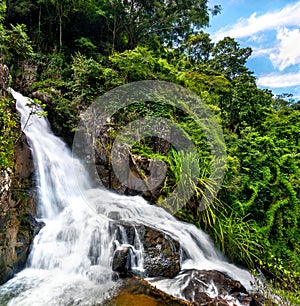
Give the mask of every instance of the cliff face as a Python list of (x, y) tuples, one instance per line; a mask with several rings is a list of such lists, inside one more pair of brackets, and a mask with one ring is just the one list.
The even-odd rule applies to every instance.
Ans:
[[(34, 219), (35, 209), (33, 178), (33, 164), (30, 150), (26, 141), (26, 137), (22, 134), (19, 138), (15, 146), (14, 166), (13, 169), (8, 168), (0, 171), (0, 285), (8, 280), (25, 265), (32, 241), (40, 226), (40, 224)], [(4, 65), (0, 64), (0, 81), (1, 97), (5, 96), (9, 78), (8, 68)], [(14, 112), (14, 109), (8, 111)], [(20, 131), (15, 132), (20, 134)]]
[(40, 225), (34, 218), (35, 210), (35, 205), (32, 182), (33, 168), (30, 151), (26, 142), (25, 136), (22, 136), (16, 145), (15, 150), (15, 166), (14, 170), (8, 169), (0, 172), (0, 191), (1, 189), (0, 203), (0, 284), (5, 282), (17, 272), (23, 268), (26, 262), (34, 236), (37, 232)]

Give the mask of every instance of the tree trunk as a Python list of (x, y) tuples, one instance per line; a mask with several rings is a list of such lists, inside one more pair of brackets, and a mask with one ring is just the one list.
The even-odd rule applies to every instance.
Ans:
[(62, 49), (62, 16), (60, 13), (59, 18), (59, 50), (61, 53)]

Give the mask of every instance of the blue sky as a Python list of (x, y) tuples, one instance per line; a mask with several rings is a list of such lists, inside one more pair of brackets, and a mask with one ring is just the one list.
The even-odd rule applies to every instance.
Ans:
[(275, 94), (288, 93), (292, 93), (296, 99), (300, 99), (300, 0), (210, 0), (209, 7), (219, 3), (222, 7), (222, 11), (220, 15), (211, 18), (210, 25), (206, 30), (210, 34), (212, 39), (216, 42), (227, 36), (233, 37), (239, 43), (241, 47), (251, 47), (253, 52), (247, 63), (248, 68), (252, 71), (257, 78), (257, 83), (260, 88), (270, 88)]

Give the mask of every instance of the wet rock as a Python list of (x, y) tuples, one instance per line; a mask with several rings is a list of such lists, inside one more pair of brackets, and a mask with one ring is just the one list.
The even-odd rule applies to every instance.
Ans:
[(17, 243), (15, 247), (17, 258), (16, 262), (13, 264), (13, 268), (14, 274), (24, 268), (29, 254), (31, 249), (33, 239), (45, 225), (43, 222), (38, 222), (31, 214), (27, 214), (22, 219), (19, 225), (19, 229), (17, 235)]
[(27, 224), (32, 232), (35, 237), (45, 225), (45, 223), (40, 221), (37, 221), (31, 214), (27, 214), (26, 216), (26, 220)]
[(108, 218), (112, 219), (113, 220), (120, 220), (121, 218), (120, 212), (116, 211), (112, 211), (108, 213)]
[(15, 147), (15, 166), (13, 170), (8, 169), (0, 173), (0, 190), (1, 188), (0, 217), (0, 285), (11, 278), (17, 272), (24, 268), (31, 246), (34, 237), (39, 231), (44, 224), (36, 221), (33, 216), (36, 212), (35, 207), (34, 195), (33, 166), (30, 149), (29, 149), (24, 135), (22, 134)]
[(0, 284), (5, 282), (22, 269), (24, 268), (30, 251), (32, 242), (34, 237), (44, 225), (44, 224), (35, 220), (31, 214), (23, 215), (23, 211), (19, 212), (15, 209), (11, 208), (8, 213), (8, 217), (4, 225), (4, 229), (0, 233), (1, 242), (0, 249)]
[(130, 264), (130, 255), (128, 246), (123, 248), (117, 249), (114, 253), (113, 263), (112, 268), (113, 271), (118, 272), (120, 277), (122, 278), (128, 276), (128, 275), (130, 272), (131, 265)]
[(171, 278), (178, 274), (180, 270), (180, 246), (179, 242), (175, 240), (168, 235), (159, 231), (149, 228), (145, 227), (145, 229), (141, 231), (144, 235), (142, 238), (144, 248), (146, 255), (144, 258), (144, 267), (147, 272), (147, 276), (150, 277), (161, 276)]
[(159, 290), (144, 280), (134, 277), (129, 279), (125, 279), (118, 292), (113, 298), (104, 302), (102, 306), (123, 306), (127, 305), (134, 306), (183, 306), (192, 306), (196, 304), (173, 297)]
[(235, 305), (239, 304), (244, 306), (265, 305), (260, 303), (258, 298), (248, 293), (244, 286), (238, 281), (234, 280), (224, 273), (213, 270), (184, 270), (178, 276), (178, 278), (183, 287), (182, 294), (186, 300), (195, 302), (195, 305)]
[(25, 134), (22, 132), (19, 140), (17, 145), (15, 147), (15, 175), (20, 179), (33, 179), (34, 169), (32, 156), (31, 151), (28, 145)]
[(116, 240), (118, 241), (119, 247), (115, 252), (113, 260), (113, 270), (122, 274), (122, 276), (132, 273), (133, 274), (140, 275), (140, 271), (131, 265), (138, 265), (139, 256), (135, 252), (142, 252), (143, 268), (144, 268), (143, 275), (147, 277), (156, 277), (158, 276), (171, 278), (178, 274), (180, 270), (180, 243), (165, 233), (144, 225), (132, 225), (123, 222), (117, 225), (117, 229)]

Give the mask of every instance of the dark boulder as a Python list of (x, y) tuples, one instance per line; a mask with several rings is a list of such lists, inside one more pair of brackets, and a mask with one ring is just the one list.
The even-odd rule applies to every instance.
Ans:
[(130, 254), (129, 249), (128, 247), (125, 247), (115, 250), (113, 259), (113, 263), (112, 267), (113, 271), (118, 272), (119, 276), (122, 278), (128, 276), (128, 274), (130, 274), (131, 267), (130, 260)]
[[(178, 274), (180, 270), (180, 243), (165, 233), (156, 229), (143, 225), (133, 225), (122, 222), (114, 226), (117, 226), (116, 236), (119, 246), (114, 254), (113, 263), (113, 270), (119, 273), (123, 276), (130, 274), (134, 274), (141, 275), (141, 270), (136, 269), (139, 260), (143, 260), (143, 270), (142, 275), (147, 277), (156, 277), (158, 276), (171, 278)], [(135, 253), (142, 251), (142, 259), (139, 259), (139, 256)]]
[(260, 301), (258, 298), (247, 292), (244, 286), (238, 281), (234, 280), (226, 274), (215, 270), (187, 270), (179, 272), (178, 279), (183, 288), (182, 293), (183, 297), (187, 300), (195, 303), (195, 305), (235, 305), (238, 303), (244, 306), (254, 306), (252, 305), (260, 306), (265, 305), (264, 301)]
[(166, 234), (157, 230), (147, 227), (141, 228), (139, 232), (143, 234), (142, 239), (145, 253), (144, 260), (144, 267), (146, 271), (148, 277), (161, 276), (171, 278), (178, 274), (180, 270), (180, 246), (179, 242), (173, 239), (173, 238)]

